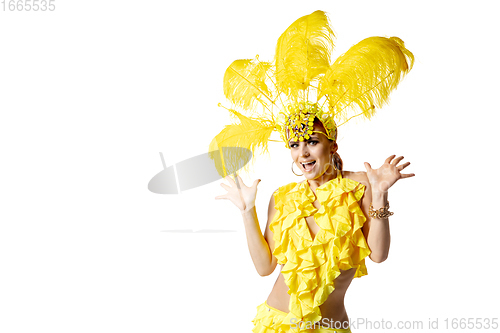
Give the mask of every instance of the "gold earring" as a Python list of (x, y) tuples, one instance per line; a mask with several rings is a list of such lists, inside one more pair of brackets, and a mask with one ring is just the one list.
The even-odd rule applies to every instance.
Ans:
[(338, 171), (337, 170), (334, 160), (334, 154), (332, 154), (332, 158), (331, 159), (332, 163), (331, 163), (334, 169), (334, 171)]
[(293, 169), (294, 163), (292, 160), (292, 164), (291, 169), (293, 173), (297, 176), (301, 176), (304, 174), (299, 175), (295, 173)]

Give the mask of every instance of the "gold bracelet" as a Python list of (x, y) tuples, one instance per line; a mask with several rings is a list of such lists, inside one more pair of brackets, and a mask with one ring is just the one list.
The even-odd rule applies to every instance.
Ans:
[(373, 206), (371, 203), (369, 211), (369, 216), (373, 218), (377, 218), (381, 219), (382, 218), (386, 218), (393, 215), (394, 213), (389, 211), (389, 202), (387, 202), (385, 206), (375, 211), (374, 209), (373, 211)]

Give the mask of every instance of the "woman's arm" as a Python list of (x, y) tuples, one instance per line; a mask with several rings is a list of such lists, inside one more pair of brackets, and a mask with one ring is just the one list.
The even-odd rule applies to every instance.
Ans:
[(268, 211), (268, 219), (265, 231), (263, 236), (261, 231), (256, 212), (255, 207), (248, 211), (242, 213), (246, 234), (249, 251), (257, 272), (262, 276), (270, 275), (275, 269), (277, 262), (276, 257), (272, 254), (274, 247), (273, 233), (270, 231), (269, 226), (273, 219), (276, 212), (274, 200), (274, 195), (271, 195)]
[(270, 223), (273, 219), (276, 212), (274, 200), (274, 193), (271, 197), (268, 210), (268, 220), (264, 237), (262, 234), (258, 220), (255, 207), (255, 201), (257, 190), (257, 186), (261, 179), (255, 181), (251, 187), (247, 187), (243, 182), (240, 176), (236, 176), (236, 182), (229, 176), (224, 177), (230, 184), (230, 186), (222, 183), (221, 186), (228, 191), (226, 194), (215, 197), (215, 199), (227, 199), (234, 203), (239, 209), (242, 215), (246, 233), (248, 246), (252, 260), (259, 275), (264, 276), (271, 274), (275, 269), (277, 262), (276, 258), (272, 254), (274, 247), (273, 235), (269, 228)]
[(362, 228), (363, 233), (371, 251), (369, 257), (373, 262), (380, 263), (386, 260), (388, 256), (390, 245), (390, 237), (389, 218), (373, 218), (368, 215), (370, 204), (373, 204), (373, 209), (376, 210), (382, 207), (387, 203), (388, 193), (384, 193), (374, 192), (371, 187), (365, 172), (361, 172), (361, 177), (364, 179), (360, 182), (365, 185), (365, 191), (362, 203), (361, 208), (366, 218), (366, 220)]
[(373, 204), (373, 209), (377, 210), (385, 206), (387, 202), (388, 192), (389, 188), (398, 180), (413, 177), (415, 173), (407, 174), (400, 173), (403, 169), (410, 165), (410, 161), (398, 166), (398, 164), (405, 157), (401, 156), (396, 158), (396, 155), (391, 155), (385, 161), (381, 167), (377, 169), (372, 169), (370, 164), (365, 161), (365, 167), (367, 171), (363, 173), (363, 181), (365, 185), (365, 199), (363, 199), (362, 208), (367, 219), (363, 227), (363, 232), (371, 251), (370, 258), (375, 262), (379, 263), (387, 260), (390, 244), (390, 237), (389, 222), (388, 218), (373, 218), (368, 215), (370, 204)]

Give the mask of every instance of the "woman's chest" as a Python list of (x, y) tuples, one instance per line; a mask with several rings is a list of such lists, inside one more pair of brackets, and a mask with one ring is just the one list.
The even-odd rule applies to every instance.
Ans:
[[(314, 214), (304, 218), (305, 221), (309, 230), (311, 237), (314, 241), (314, 237), (315, 238), (317, 233), (319, 232), (320, 228), (317, 224), (314, 218)], [(321, 208), (321, 204), (317, 200), (312, 203), (314, 207), (318, 210)]]

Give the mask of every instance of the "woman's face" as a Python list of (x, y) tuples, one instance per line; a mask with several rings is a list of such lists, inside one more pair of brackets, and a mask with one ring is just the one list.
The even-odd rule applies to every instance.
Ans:
[[(330, 141), (324, 134), (313, 132), (308, 140), (302, 141), (289, 141), (289, 144), (293, 161), (300, 169), (306, 179), (310, 180), (315, 179), (321, 176), (327, 171), (329, 175), (333, 175), (334, 168), (332, 164), (331, 157), (338, 147), (334, 141)], [(325, 132), (323, 125), (317, 121), (314, 124), (313, 131), (318, 131)]]

